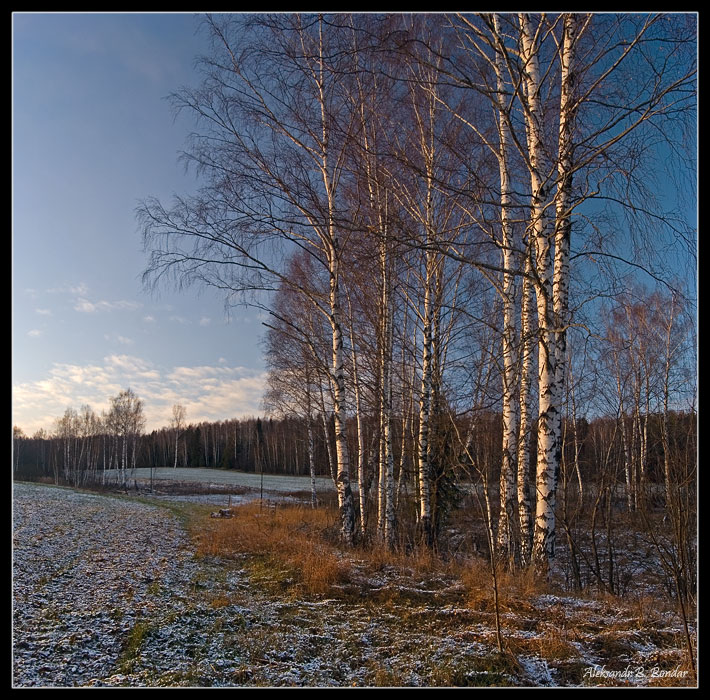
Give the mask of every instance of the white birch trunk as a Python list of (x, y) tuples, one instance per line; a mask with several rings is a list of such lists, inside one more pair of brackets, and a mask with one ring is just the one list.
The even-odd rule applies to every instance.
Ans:
[(333, 412), (337, 468), (336, 484), (341, 515), (341, 524), (343, 541), (348, 545), (352, 544), (355, 528), (354, 506), (349, 473), (349, 457), (346, 438), (344, 417), (345, 383), (343, 360), (343, 342), (340, 309), (339, 289), (337, 273), (337, 268), (331, 267), (331, 295), (332, 352), (333, 358), (332, 370), (333, 376), (333, 395), (334, 401)]
[(546, 571), (550, 558), (554, 556), (556, 483), (559, 461), (559, 409), (555, 367), (556, 355), (556, 341), (552, 316), (553, 268), (552, 249), (546, 216), (547, 194), (543, 170), (542, 109), (540, 99), (541, 78), (539, 73), (537, 36), (528, 15), (522, 12), (519, 17), (526, 106), (525, 115), (531, 188), (531, 216), (529, 228), (535, 256), (536, 297), (539, 333), (538, 348), (538, 404), (539, 408), (536, 480), (537, 499), (536, 503), (533, 559), (539, 569)]
[[(407, 450), (407, 436), (411, 434), (412, 430), (412, 423), (414, 396), (413, 385), (411, 385), (408, 398), (405, 409), (405, 399), (407, 368), (405, 344), (403, 342), (401, 350), (401, 366), (402, 390), (401, 399), (403, 407), (401, 425), (402, 434), (400, 459), (395, 496), (395, 512), (399, 506), (399, 501), (403, 485), (406, 489), (405, 481)], [(402, 335), (405, 339), (408, 333), (407, 326), (408, 315), (405, 312), (404, 321), (404, 326), (402, 330)]]
[[(555, 380), (556, 402), (559, 407), (563, 402), (567, 355), (567, 328), (569, 324), (569, 295), (571, 224), (571, 203), (573, 143), (573, 131), (575, 115), (575, 104), (573, 92), (575, 48), (577, 36), (577, 20), (574, 13), (566, 13), (563, 20), (563, 30), (562, 47), (560, 55), (561, 73), (560, 115), (558, 141), (558, 180), (555, 205), (555, 233), (553, 301), (555, 324)], [(561, 430), (561, 410), (556, 415), (557, 425), (555, 429), (559, 437)]]
[[(382, 388), (380, 385), (380, 404), (378, 409), (379, 417), (378, 454), (377, 466), (378, 464), (377, 479), (377, 535), (380, 540), (384, 540), (386, 497), (386, 471), (385, 438), (384, 434), (385, 416), (383, 407)], [(379, 380), (382, 381), (382, 375)]]
[[(392, 353), (392, 330), (391, 305), (387, 288), (389, 283), (388, 275), (385, 275), (383, 287), (383, 307), (384, 315), (382, 369), (383, 378), (382, 397), (382, 417), (384, 460), (384, 498), (385, 502), (384, 517), (384, 540), (388, 548), (393, 549), (395, 541), (394, 475), (394, 461), (392, 449), (391, 418), (391, 375)], [(383, 267), (386, 268), (387, 257), (385, 252), (383, 256)], [(386, 250), (386, 239), (383, 246)]]
[(334, 485), (337, 490), (337, 475), (335, 457), (334, 458), (331, 442), (327, 415), (324, 410), (323, 412), (321, 412), (325, 444), (330, 473)]
[(322, 15), (319, 19), (319, 52), (317, 78), (318, 96), (321, 114), (321, 171), (327, 203), (327, 229), (323, 231), (329, 270), (329, 316), (332, 332), (332, 364), (333, 412), (337, 466), (336, 485), (341, 517), (341, 536), (346, 545), (352, 545), (355, 529), (355, 518), (354, 505), (350, 481), (350, 468), (345, 429), (345, 385), (343, 347), (343, 329), (341, 307), (339, 238), (336, 230), (334, 217), (335, 207), (335, 179), (330, 161), (330, 139), (329, 120), (326, 110), (326, 99), (323, 36), (323, 21)]
[(406, 443), (409, 426), (411, 422), (411, 407), (408, 407), (403, 413), (401, 424), (402, 437), (401, 442), (401, 448), (397, 481), (395, 491), (395, 513), (398, 508), (403, 487), (406, 488), (405, 478), (406, 468), (406, 463), (407, 447)]
[(426, 544), (432, 546), (431, 498), (431, 489), (429, 455), (429, 434), (432, 380), (432, 299), (431, 280), (432, 272), (429, 260), (431, 253), (427, 253), (424, 307), (424, 316), (422, 334), (422, 368), (419, 407), (418, 456), (419, 496), (419, 516), (420, 524)]
[[(434, 241), (433, 186), (434, 145), (432, 135), (420, 127), (421, 150), (426, 166), (426, 191), (424, 215), (425, 242), (426, 246), (425, 261), (425, 288), (422, 339), (422, 371), (419, 419), (418, 457), (419, 493), (420, 502), (419, 515), (420, 524), (425, 544), (429, 547), (433, 546), (432, 497), (430, 446), (430, 433), (435, 361), (434, 354), (434, 316), (436, 273), (437, 262), (436, 255), (429, 247)], [(433, 103), (429, 104), (429, 129), (434, 125), (434, 110)]]
[(356, 346), (354, 338), (354, 325), (351, 312), (350, 334), (351, 342), (351, 350), (353, 373), (353, 382), (355, 405), (358, 452), (358, 465), (357, 469), (358, 477), (358, 486), (360, 517), (360, 534), (364, 542), (366, 537), (367, 525), (367, 512), (366, 514), (367, 500), (365, 474), (365, 454), (364, 437), (362, 419), (360, 389)]
[[(563, 403), (567, 355), (567, 328), (569, 324), (569, 276), (571, 229), (571, 205), (573, 138), (575, 107), (573, 92), (575, 47), (577, 36), (577, 20), (573, 13), (564, 14), (562, 45), (560, 53), (560, 99), (558, 140), (557, 187), (555, 202), (554, 260), (552, 294), (554, 320), (553, 331), (554, 352), (552, 410), (549, 409), (550, 428), (555, 444), (554, 469), (558, 472), (561, 459), (561, 407)], [(549, 556), (554, 556), (554, 529), (552, 533), (548, 532), (546, 549)], [(547, 482), (554, 492), (557, 477), (550, 474), (548, 465)], [(551, 505), (554, 510), (554, 496)]]
[(521, 563), (524, 567), (531, 562), (533, 530), (529, 472), (530, 460), (530, 442), (532, 423), (530, 402), (534, 353), (532, 333), (533, 296), (530, 253), (525, 254), (524, 273), (522, 288), (520, 336), (521, 337), (520, 374), (520, 393), (518, 451), (517, 457), (518, 477), (517, 490), (520, 533), (520, 551)]
[[(307, 359), (305, 362), (305, 368), (306, 410), (307, 446), (307, 456), (311, 486), (311, 506), (314, 510), (317, 506), (316, 479), (316, 472), (314, 448), (313, 419), (312, 392), (312, 385), (310, 368)], [(236, 426), (235, 428), (235, 442), (236, 440)]]
[[(503, 359), (502, 388), (502, 460), (500, 476), (500, 507), (498, 527), (498, 546), (502, 554), (514, 558), (514, 528), (516, 505), (516, 434), (517, 412), (515, 404), (516, 376), (515, 342), (516, 338), (515, 317), (514, 252), (513, 229), (510, 221), (511, 189), (508, 165), (509, 159), (510, 130), (507, 112), (507, 94), (504, 78), (503, 56), (496, 51), (495, 66), (497, 85), (499, 145), (498, 157), (501, 197), (501, 238), (503, 262), (503, 284), (502, 289), (503, 317), (502, 354)], [(499, 34), (499, 18), (495, 14), (493, 18), (495, 32)]]
[(311, 411), (309, 406), (307, 418), (307, 452), (311, 485), (311, 505), (314, 510), (317, 506), (316, 481), (316, 475), (314, 453), (314, 445), (312, 419)]

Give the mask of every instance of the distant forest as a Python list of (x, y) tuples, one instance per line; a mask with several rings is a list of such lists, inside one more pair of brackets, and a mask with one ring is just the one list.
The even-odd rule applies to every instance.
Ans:
[[(171, 467), (175, 465), (176, 443), (178, 467), (229, 469), (247, 472), (298, 475), (309, 475), (307, 419), (296, 417), (254, 417), (245, 419), (190, 424), (180, 431), (168, 427), (141, 435), (136, 442), (135, 461), (130, 460), (128, 469), (135, 467)], [(29, 438), (16, 429), (13, 470), (14, 478), (21, 480), (50, 479), (56, 483), (84, 484), (102, 480), (103, 471), (120, 469), (121, 438), (104, 431), (93, 435), (48, 435), (41, 431)], [(596, 484), (610, 473), (600, 465), (609, 465), (615, 483), (624, 484), (624, 466), (627, 454), (617, 420), (608, 418), (578, 419), (564, 423), (565, 441), (562, 462), (562, 475), (568, 481)], [(497, 485), (499, 474), (494, 467), (501, 463), (501, 414), (490, 412), (478, 416), (476, 429), (470, 441), (483, 464), (490, 465), (489, 482)], [(670, 412), (668, 420), (670, 449), (676, 460), (693, 472), (696, 458), (697, 417), (694, 411)], [(644, 478), (650, 484), (662, 484), (664, 480), (663, 415), (648, 415), (645, 446), (640, 440), (636, 450), (645, 452)], [(313, 436), (315, 475), (335, 478), (334, 445), (332, 417), (322, 417)], [(412, 493), (416, 486), (417, 472), (408, 445), (413, 436), (402, 433), (401, 425), (394, 432), (393, 448), (396, 466), (395, 479), (400, 488)], [(365, 444), (369, 446), (366, 458), (369, 488), (374, 488), (378, 445), (378, 425), (374, 419), (365, 423)], [(462, 455), (460, 460), (452, 460), (441, 477), (450, 477), (454, 481), (476, 480)], [(628, 435), (633, 433), (633, 416), (626, 417)], [(535, 468), (533, 448), (529, 467), (532, 476)], [(356, 453), (355, 441), (349, 448)], [(354, 428), (347, 433), (355, 436)]]

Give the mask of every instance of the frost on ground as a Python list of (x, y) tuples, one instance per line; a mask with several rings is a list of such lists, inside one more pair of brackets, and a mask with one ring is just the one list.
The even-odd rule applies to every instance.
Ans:
[[(178, 518), (170, 506), (31, 484), (14, 485), (14, 534), (13, 683), (15, 687), (129, 686), (133, 687), (284, 686), (340, 687), (349, 686), (515, 685), (530, 686), (583, 685), (648, 685), (654, 672), (672, 673), (683, 659), (677, 620), (649, 613), (643, 625), (604, 602), (540, 595), (503, 613), (504, 633), (511, 655), (497, 655), (492, 611), (442, 603), (446, 583), (401, 581), (401, 574), (383, 575), (360, 598), (326, 599), (296, 597), (290, 591), (281, 596), (260, 587), (238, 560), (196, 558)], [(402, 585), (402, 599), (390, 595), (384, 604), (378, 601), (377, 590)]]
[[(164, 468), (136, 468), (127, 472), (128, 483), (132, 484), (137, 480), (147, 484), (152, 478), (157, 489), (161, 482), (191, 482), (226, 487), (245, 487), (258, 490), (262, 487), (270, 492), (295, 491), (311, 491), (311, 480), (309, 476), (263, 474), (256, 472), (242, 472), (231, 470), (203, 468)], [(333, 480), (328, 477), (316, 477), (316, 490), (321, 491), (334, 491)], [(115, 470), (108, 470), (102, 475), (107, 483), (118, 482), (120, 478), (119, 472)], [(353, 489), (357, 489), (357, 484), (353, 484)]]

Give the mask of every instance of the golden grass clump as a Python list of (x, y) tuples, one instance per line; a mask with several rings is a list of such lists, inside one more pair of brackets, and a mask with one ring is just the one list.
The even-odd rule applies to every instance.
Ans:
[(331, 509), (314, 509), (296, 505), (270, 505), (255, 502), (233, 508), (233, 518), (208, 520), (199, 542), (198, 554), (230, 557), (238, 553), (268, 558), (276, 566), (286, 567), (296, 583), (310, 593), (326, 593), (334, 584), (347, 579), (347, 562), (339, 556), (338, 549), (327, 541), (327, 534), (333, 527), (336, 516)]
[[(498, 591), (498, 604), (502, 612), (514, 612), (524, 614), (535, 612), (530, 602), (533, 597), (546, 591), (545, 583), (530, 569), (522, 571), (507, 571), (501, 566), (496, 569), (496, 583)], [(494, 604), (493, 578), (490, 564), (487, 560), (480, 558), (467, 560), (460, 568), (460, 579), (465, 590), (466, 603), (469, 608), (479, 611), (491, 611)]]
[(519, 638), (512, 637), (508, 639), (508, 646), (517, 654), (537, 655), (545, 659), (549, 662), (569, 660), (578, 658), (580, 654), (578, 650), (566, 637), (561, 631), (549, 627), (535, 637)]

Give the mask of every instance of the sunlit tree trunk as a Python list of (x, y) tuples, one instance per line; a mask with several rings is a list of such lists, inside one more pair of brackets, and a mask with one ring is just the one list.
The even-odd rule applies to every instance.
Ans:
[(538, 410), (536, 489), (537, 494), (533, 551), (533, 558), (537, 568), (546, 569), (550, 557), (554, 556), (555, 538), (555, 507), (557, 474), (559, 462), (559, 410), (555, 368), (556, 350), (553, 316), (553, 257), (547, 211), (549, 182), (544, 177), (543, 119), (541, 99), (541, 80), (538, 56), (541, 26), (535, 27), (526, 13), (520, 13), (519, 18), (523, 80), (526, 103), (525, 116), (531, 191), (529, 234), (534, 247), (538, 330)]
[(350, 463), (347, 444), (345, 421), (345, 387), (342, 314), (341, 306), (340, 267), (341, 262), (340, 239), (335, 220), (335, 167), (331, 160), (331, 126), (327, 106), (328, 99), (326, 81), (323, 16), (319, 16), (318, 29), (318, 53), (314, 75), (316, 81), (321, 121), (320, 127), (321, 137), (319, 142), (322, 180), (327, 208), (327, 228), (324, 242), (327, 256), (329, 279), (329, 317), (332, 333), (332, 362), (331, 379), (333, 392), (333, 415), (337, 466), (336, 483), (341, 519), (341, 535), (346, 545), (352, 544), (355, 528), (354, 504), (350, 483)]
[(432, 337), (433, 305), (432, 301), (433, 265), (432, 254), (427, 252), (422, 338), (422, 354), (421, 383), (419, 405), (418, 454), (419, 498), (419, 519), (425, 541), (428, 545), (432, 545), (431, 496), (431, 486), (429, 456), (429, 439), (430, 415), (432, 392)]
[(388, 268), (387, 233), (386, 229), (382, 231), (381, 254), (382, 281), (381, 318), (381, 393), (380, 402), (382, 447), (381, 468), (383, 476), (381, 498), (380, 503), (383, 515), (383, 530), (382, 534), (385, 544), (390, 548), (394, 547), (395, 529), (394, 486), (394, 460), (392, 450), (391, 419), (391, 376), (392, 354), (392, 306), (390, 300), (390, 276)]
[(332, 341), (333, 416), (337, 466), (336, 483), (341, 519), (342, 536), (345, 544), (352, 544), (355, 528), (354, 503), (350, 483), (349, 457), (346, 434), (344, 410), (345, 394), (345, 381), (343, 357), (343, 340), (340, 304), (339, 269), (337, 238), (331, 250), (330, 279), (330, 298)]
[(530, 405), (533, 374), (534, 349), (532, 329), (534, 308), (533, 303), (533, 287), (531, 279), (532, 270), (530, 252), (526, 249), (524, 265), (524, 275), (522, 285), (520, 335), (521, 341), (520, 364), (519, 431), (517, 449), (517, 461), (518, 475), (517, 484), (518, 512), (520, 531), (520, 550), (521, 564), (526, 565), (530, 563), (532, 552), (533, 529), (532, 510), (530, 496), (530, 441), (533, 424)]
[(560, 51), (560, 97), (557, 166), (557, 188), (555, 196), (555, 214), (553, 294), (555, 360), (554, 402), (558, 409), (554, 414), (558, 454), (556, 460), (559, 465), (561, 458), (561, 407), (563, 403), (567, 356), (567, 329), (569, 322), (570, 249), (572, 225), (571, 217), (573, 170), (573, 134), (576, 106), (574, 93), (575, 67), (575, 54), (578, 26), (577, 16), (573, 13), (564, 13), (563, 20), (562, 45)]
[(358, 482), (358, 492), (360, 516), (359, 522), (360, 526), (360, 536), (364, 542), (367, 532), (367, 502), (365, 464), (364, 428), (362, 418), (361, 394), (358, 367), (358, 356), (354, 333), (354, 320), (351, 307), (350, 312), (350, 332), (353, 382), (358, 451), (358, 464), (357, 468)]
[[(402, 323), (401, 336), (403, 340), (401, 346), (400, 378), (401, 386), (401, 396), (400, 403), (402, 415), (401, 420), (401, 449), (395, 497), (395, 511), (398, 510), (403, 487), (406, 487), (406, 480), (408, 456), (413, 460), (414, 456), (413, 423), (414, 401), (414, 382), (409, 380), (410, 370), (407, 360), (408, 321), (409, 315), (405, 309)], [(416, 349), (412, 347), (412, 351), (416, 356)]]
[[(494, 64), (496, 73), (499, 149), (497, 154), (499, 167), (500, 191), (501, 240), (503, 271), (502, 293), (503, 309), (502, 356), (503, 361), (502, 384), (502, 458), (500, 478), (500, 510), (498, 526), (498, 546), (502, 554), (513, 560), (515, 556), (515, 537), (514, 528), (517, 500), (516, 486), (517, 434), (516, 382), (515, 265), (514, 241), (510, 210), (512, 201), (509, 168), (510, 131), (509, 118), (509, 95), (504, 78), (504, 62), (500, 51), (496, 51)], [(493, 20), (495, 32), (500, 37), (499, 17), (494, 15)]]

